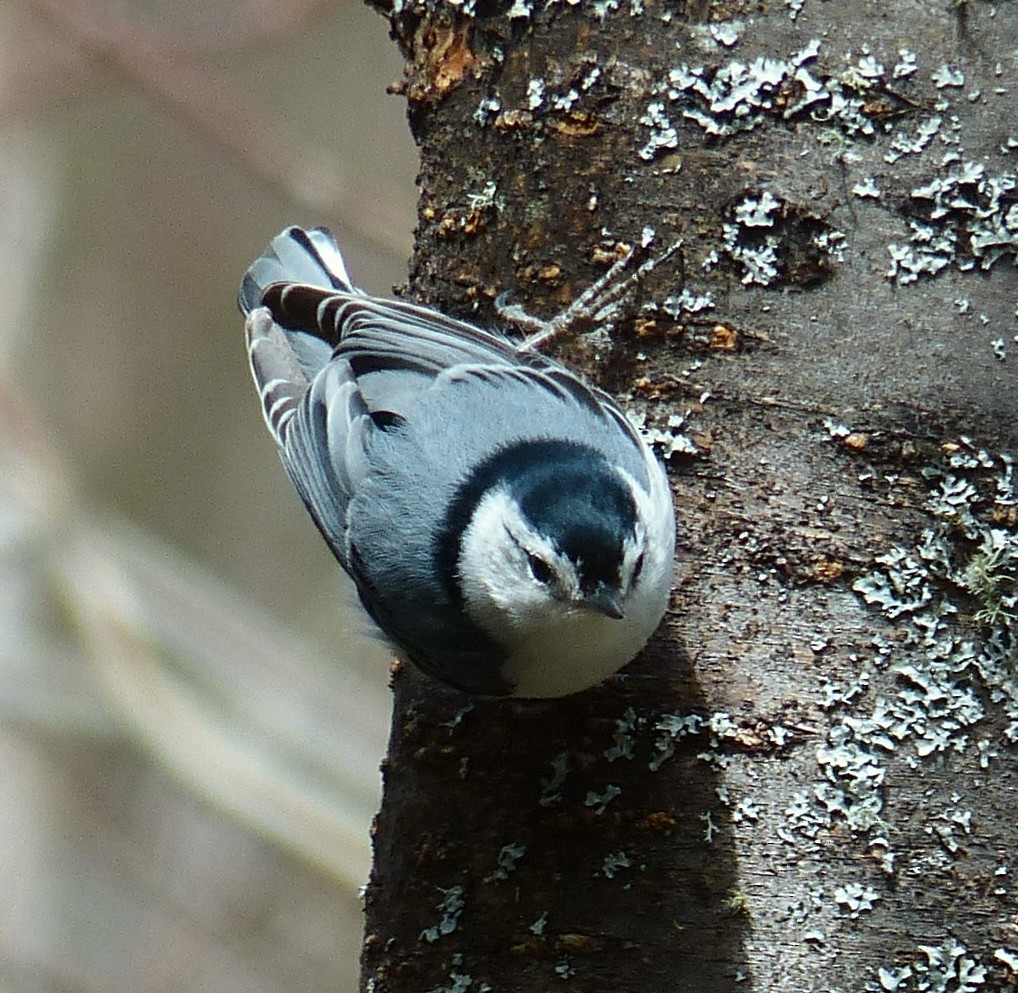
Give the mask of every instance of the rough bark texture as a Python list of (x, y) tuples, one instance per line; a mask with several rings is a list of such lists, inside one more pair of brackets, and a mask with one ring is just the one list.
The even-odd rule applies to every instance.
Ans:
[(528, 704), (468, 700), (406, 669), (395, 675), (396, 706), (367, 907), (365, 991), (577, 990), (1013, 990), (1018, 959), (1018, 904), (1013, 893), (1018, 701), (1014, 647), (1018, 511), (1009, 455), (1016, 441), (1015, 117), (1018, 5), (1011, 2), (841, 2), (621, 3), (599, 13), (593, 5), (426, 5), (386, 10), (408, 59), (407, 96), (423, 163), (414, 295), (458, 314), (490, 320), (492, 298), (503, 290), (546, 315), (566, 304), (648, 226), (660, 247), (683, 238), (679, 262), (644, 286), (640, 311), (612, 331), (612, 345), (569, 342), (562, 356), (617, 393), (681, 449), (670, 460), (680, 523), (675, 595), (666, 623), (637, 661), (608, 685), (564, 701)]

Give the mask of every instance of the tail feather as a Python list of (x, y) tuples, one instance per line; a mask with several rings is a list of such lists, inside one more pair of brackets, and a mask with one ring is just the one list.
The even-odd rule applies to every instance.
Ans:
[(278, 447), (285, 468), (320, 531), (344, 568), (349, 569), (346, 541), (346, 509), (364, 470), (366, 435), (374, 425), (350, 364), (336, 357), (321, 323), (319, 307), (331, 299), (367, 299), (351, 283), (338, 248), (328, 230), (291, 227), (279, 234), (245, 274), (237, 299), (245, 315), (248, 357), (266, 424)]
[(279, 446), (283, 448), (286, 425), (293, 416), (310, 384), (309, 370), (301, 365), (285, 334), (273, 321), (268, 311), (259, 307), (247, 318), (246, 325), (248, 356), (267, 427)]
[(325, 228), (303, 229), (292, 225), (274, 238), (266, 252), (255, 261), (244, 275), (238, 296), (239, 307), (245, 316), (262, 304), (265, 292), (272, 285), (282, 283), (296, 283), (356, 294), (361, 294), (352, 284), (339, 249), (331, 233)]

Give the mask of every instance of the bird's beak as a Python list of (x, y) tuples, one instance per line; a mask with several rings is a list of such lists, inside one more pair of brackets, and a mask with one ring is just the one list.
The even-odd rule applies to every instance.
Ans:
[(618, 620), (623, 619), (625, 615), (619, 600), (618, 593), (607, 584), (602, 581), (592, 593), (583, 597), (582, 602), (588, 608), (603, 614), (608, 617)]

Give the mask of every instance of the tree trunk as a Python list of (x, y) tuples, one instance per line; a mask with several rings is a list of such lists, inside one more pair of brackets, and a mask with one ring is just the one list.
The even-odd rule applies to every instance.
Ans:
[(669, 458), (680, 523), (676, 586), (666, 622), (638, 660), (605, 686), (559, 702), (517, 703), (469, 699), (404, 668), (395, 677), (395, 712), (368, 899), (362, 987), (375, 992), (440, 990), (603, 991), (1014, 990), (1018, 965), (1018, 911), (1012, 882), (1016, 827), (1018, 508), (1012, 464), (1016, 427), (1016, 193), (1018, 4), (937, 0), (640, 3), (516, 4), (505, 14), (473, 1), (386, 8), (407, 60), (408, 114), (423, 157), (414, 298), (487, 322), (499, 291), (543, 315), (560, 310), (649, 227), (658, 252), (681, 237), (678, 260), (646, 281), (633, 316), (613, 329), (610, 348), (578, 340), (561, 345), (562, 357), (617, 394), (655, 430)]

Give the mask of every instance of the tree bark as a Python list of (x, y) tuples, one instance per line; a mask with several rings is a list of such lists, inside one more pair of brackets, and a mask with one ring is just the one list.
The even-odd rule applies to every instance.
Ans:
[(619, 3), (600, 5), (423, 4), (385, 8), (406, 58), (409, 117), (423, 157), (413, 297), (484, 322), (499, 291), (545, 315), (561, 309), (650, 227), (658, 251), (681, 237), (678, 260), (646, 281), (636, 311), (604, 340), (564, 343), (561, 354), (644, 416), (668, 451), (680, 525), (676, 585), (666, 622), (636, 662), (602, 687), (565, 700), (534, 703), (471, 700), (404, 668), (395, 674), (395, 711), (369, 889), (362, 986), (366, 991), (491, 990), (657, 991), (1014, 990), (1018, 965), (1018, 912), (1012, 879), (1016, 829), (1018, 510), (1011, 458), (1017, 433), (1015, 299), (1018, 4), (1007, 2)]

